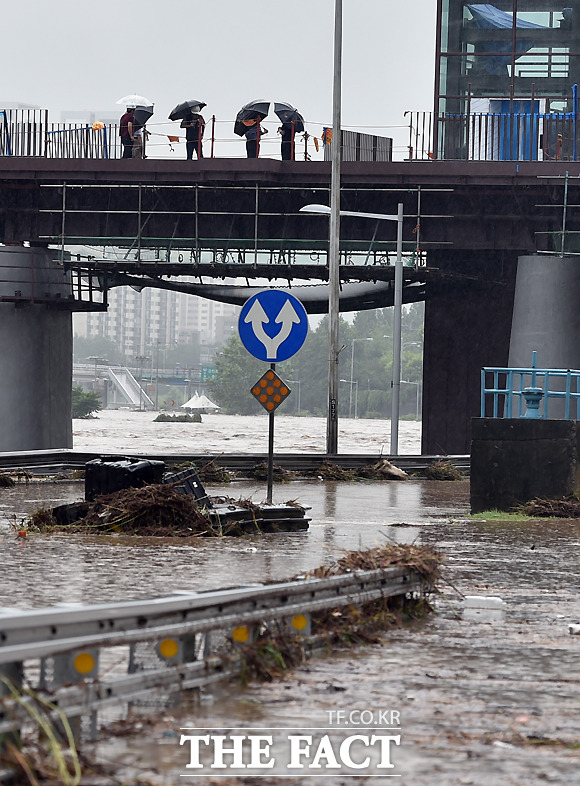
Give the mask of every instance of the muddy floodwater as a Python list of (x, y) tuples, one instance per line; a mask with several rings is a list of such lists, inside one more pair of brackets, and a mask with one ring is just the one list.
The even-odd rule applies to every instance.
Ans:
[[(92, 602), (165, 594), (178, 589), (207, 589), (248, 582), (283, 579), (342, 555), (344, 550), (371, 547), (388, 539), (434, 545), (446, 555), (442, 595), (435, 600), (437, 614), (385, 633), (382, 643), (322, 654), (275, 683), (213, 688), (191, 697), (180, 707), (160, 709), (126, 740), (104, 733), (95, 751), (102, 760), (114, 761), (119, 777), (132, 784), (299, 784), (329, 786), (400, 783), (409, 786), (522, 786), (526, 784), (580, 784), (580, 636), (569, 633), (569, 626), (580, 622), (580, 521), (563, 520), (520, 522), (468, 520), (469, 481), (439, 482), (412, 479), (406, 482), (335, 483), (300, 481), (274, 486), (274, 503), (294, 499), (311, 506), (312, 523), (308, 532), (236, 539), (171, 540), (57, 535), (17, 539), (10, 525), (36, 506), (80, 499), (83, 485), (71, 483), (35, 484), (0, 490), (0, 606), (30, 608), (61, 602)], [(388, 719), (400, 743), (391, 745), (392, 768), (377, 775), (376, 756), (352, 778), (328, 768), (329, 759), (319, 760), (322, 767), (289, 774), (282, 751), (289, 734), (327, 734), (336, 751), (347, 736), (377, 734)], [(230, 778), (225, 771), (192, 778), (189, 749), (179, 743), (184, 727), (247, 734), (249, 729), (274, 730), (273, 768)], [(504, 602), (493, 622), (464, 617), (465, 596), (495, 597)], [(210, 493), (264, 499), (264, 485), (245, 481), (209, 489)], [(102, 450), (106, 434), (81, 436), (75, 421), (75, 448)], [(288, 428), (294, 443), (301, 439), (301, 423)], [(151, 444), (151, 452), (177, 452), (172, 448)], [(320, 438), (307, 434), (313, 445)], [(93, 437), (101, 447), (87, 444)], [(353, 445), (343, 452), (359, 452)], [(125, 422), (127, 438), (132, 426)]]
[[(102, 410), (95, 419), (73, 420), (73, 448), (91, 451), (151, 453), (167, 454), (174, 453), (268, 453), (268, 415), (242, 416), (228, 416), (220, 414), (203, 414), (203, 423), (187, 423), (155, 422), (156, 412), (121, 410)], [(326, 453), (326, 420), (322, 418), (284, 416), (275, 417), (275, 451), (295, 453)], [(339, 453), (389, 454), (391, 425), (389, 420), (344, 419), (339, 420)], [(399, 423), (399, 450), (401, 454), (417, 455), (421, 453), (421, 422), (404, 420)]]

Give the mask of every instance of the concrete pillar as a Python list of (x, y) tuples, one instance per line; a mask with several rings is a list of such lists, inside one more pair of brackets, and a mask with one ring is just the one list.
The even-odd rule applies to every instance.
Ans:
[(71, 299), (70, 277), (53, 259), (55, 252), (42, 248), (27, 248), (20, 246), (0, 246), (0, 375), (0, 452), (64, 448), (72, 448), (72, 316), (67, 301)]
[[(532, 350), (538, 350), (537, 366), (541, 368), (564, 369), (580, 369), (580, 313), (578, 306), (580, 299), (580, 266), (577, 258), (563, 258), (553, 255), (520, 256), (518, 263), (508, 365), (512, 367), (530, 367), (532, 360)], [(548, 412), (549, 419), (559, 419), (565, 416), (564, 402), (550, 398)], [(565, 380), (553, 379), (550, 384), (550, 390), (565, 390)], [(545, 402), (539, 407), (542, 414)], [(543, 377), (537, 381), (543, 386)]]
[(471, 444), (471, 418), (480, 414), (481, 368), (485, 366), (505, 366), (507, 362), (517, 262), (517, 256), (511, 252), (434, 250), (429, 252), (428, 265), (439, 270), (442, 275), (439, 282), (435, 276), (428, 284), (425, 308), (424, 381), (422, 453), (427, 454), (469, 454)]
[(521, 256), (518, 263), (508, 365), (512, 367), (527, 367), (531, 366), (532, 350), (538, 350), (538, 368), (580, 369), (580, 363), (580, 265), (578, 258), (564, 258), (549, 255)]

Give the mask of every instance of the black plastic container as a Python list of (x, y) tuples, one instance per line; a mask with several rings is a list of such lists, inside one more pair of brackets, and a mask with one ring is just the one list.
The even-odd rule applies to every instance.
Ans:
[(124, 457), (103, 457), (87, 462), (85, 466), (85, 501), (93, 501), (97, 495), (107, 494), (127, 488), (162, 482), (166, 467), (165, 462), (153, 460)]

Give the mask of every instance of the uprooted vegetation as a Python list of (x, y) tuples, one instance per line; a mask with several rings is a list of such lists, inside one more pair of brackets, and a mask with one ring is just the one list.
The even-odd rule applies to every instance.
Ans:
[(274, 621), (261, 630), (253, 642), (240, 647), (242, 682), (254, 679), (269, 681), (282, 676), (287, 670), (303, 664), (314, 646), (349, 646), (379, 642), (382, 633), (393, 627), (424, 616), (432, 610), (428, 595), (435, 589), (443, 560), (443, 556), (429, 546), (418, 546), (410, 544), (390, 544), (365, 551), (346, 552), (344, 556), (332, 564), (322, 566), (295, 579), (324, 578), (352, 572), (386, 569), (396, 567), (406, 567), (418, 573), (422, 580), (422, 591), (406, 597), (383, 597), (361, 605), (342, 606), (313, 613), (311, 617), (311, 638), (297, 635), (286, 622)]
[[(290, 482), (298, 477), (298, 473), (286, 469), (278, 465), (273, 465), (273, 482)], [(268, 466), (267, 462), (261, 462), (248, 471), (248, 476), (258, 480), (267, 480), (268, 474)]]
[[(169, 484), (153, 484), (137, 488), (130, 488), (99, 496), (91, 503), (79, 503), (74, 506), (74, 515), (81, 514), (78, 518), (69, 516), (69, 506), (53, 509), (42, 508), (32, 513), (27, 522), (29, 531), (46, 533), (65, 532), (71, 534), (117, 534), (147, 536), (179, 537), (235, 535), (245, 534), (237, 521), (212, 520), (207, 509), (192, 497), (184, 494)], [(250, 500), (237, 500), (234, 505), (248, 510), (251, 519), (255, 506)]]
[(439, 460), (416, 473), (416, 476), (425, 478), (430, 480), (451, 481), (464, 480), (467, 476), (450, 461), (445, 461)]
[(533, 518), (580, 518), (580, 500), (574, 493), (559, 499), (542, 499), (536, 498), (520, 506), (517, 511)]
[(385, 459), (380, 459), (379, 461), (353, 469), (346, 469), (330, 462), (324, 462), (309, 474), (313, 475), (323, 480), (348, 481), (354, 481), (363, 479), (368, 480), (406, 480), (408, 476), (404, 471), (398, 468)]
[(304, 518), (305, 509), (294, 500), (267, 510), (248, 499), (233, 499), (229, 497), (206, 497), (198, 499), (181, 491), (177, 484), (150, 484), (136, 488), (128, 488), (95, 497), (94, 501), (79, 502), (52, 508), (41, 508), (32, 513), (24, 524), (14, 525), (18, 531), (26, 533), (108, 534), (181, 538), (209, 536), (214, 537), (306, 530), (310, 519)]

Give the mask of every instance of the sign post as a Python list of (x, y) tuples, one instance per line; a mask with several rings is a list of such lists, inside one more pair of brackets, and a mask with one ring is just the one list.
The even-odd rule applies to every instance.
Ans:
[(267, 503), (272, 504), (274, 435), (274, 412), (290, 393), (290, 389), (276, 373), (276, 361), (283, 361), (293, 356), (301, 347), (306, 337), (308, 329), (308, 321), (306, 311), (298, 299), (288, 293), (277, 290), (264, 290), (251, 297), (244, 305), (240, 314), (238, 325), (240, 338), (245, 348), (256, 358), (270, 363), (270, 368), (255, 384), (250, 391), (269, 414), (268, 450)]

